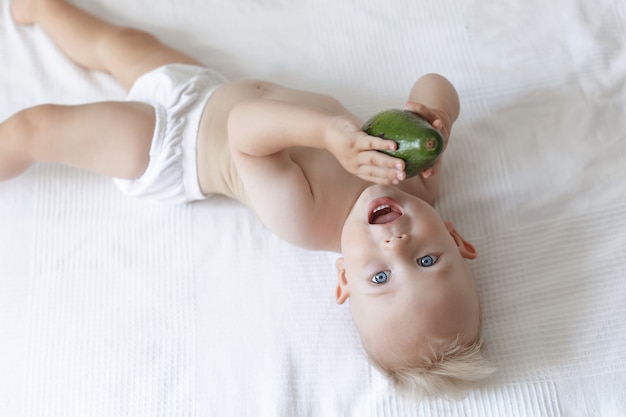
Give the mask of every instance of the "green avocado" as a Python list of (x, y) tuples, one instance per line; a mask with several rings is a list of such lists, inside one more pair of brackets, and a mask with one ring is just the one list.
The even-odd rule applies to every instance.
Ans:
[(432, 166), (444, 150), (444, 141), (441, 133), (437, 130), (427, 121), (417, 114), (407, 110), (391, 109), (379, 112), (366, 121), (361, 130), (369, 135), (395, 141), (399, 147), (394, 151), (380, 151), (404, 160), (406, 176), (408, 178), (415, 176)]

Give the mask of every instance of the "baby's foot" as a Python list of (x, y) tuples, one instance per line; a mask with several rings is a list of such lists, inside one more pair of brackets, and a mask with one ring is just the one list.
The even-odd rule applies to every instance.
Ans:
[(41, 2), (40, 0), (13, 0), (11, 6), (11, 12), (14, 20), (19, 24), (26, 25), (35, 23), (36, 19), (36, 14)]

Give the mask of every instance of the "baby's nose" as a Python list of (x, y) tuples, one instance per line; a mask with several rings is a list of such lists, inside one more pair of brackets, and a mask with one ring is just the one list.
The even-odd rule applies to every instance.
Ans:
[(389, 238), (384, 240), (383, 247), (388, 250), (396, 250), (404, 248), (409, 242), (410, 238), (407, 234), (400, 234), (402, 235), (393, 236)]

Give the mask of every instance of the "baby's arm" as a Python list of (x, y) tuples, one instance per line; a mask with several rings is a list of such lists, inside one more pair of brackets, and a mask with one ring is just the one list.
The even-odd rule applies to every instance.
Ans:
[[(458, 117), (460, 110), (459, 98), (455, 88), (446, 78), (437, 74), (428, 74), (419, 78), (414, 84), (410, 92), (408, 100), (405, 105), (405, 109), (419, 114), (427, 120), (437, 129), (442, 132), (446, 148), (453, 123)], [(439, 158), (435, 165), (425, 171), (419, 176), (402, 183), (400, 188), (413, 194), (421, 194), (423, 198), (433, 204), (438, 195), (439, 183), (439, 177), (438, 173), (441, 165), (442, 158)], [(425, 189), (426, 194), (418, 190)]]
[(228, 124), (229, 140), (232, 148), (249, 156), (261, 157), (273, 155), (290, 147), (297, 146), (303, 146), (320, 149), (324, 147), (323, 139), (324, 131), (328, 116), (317, 110), (283, 101), (263, 98), (244, 101), (236, 105), (229, 115)]
[[(232, 155), (250, 202), (263, 222), (281, 238), (294, 244), (311, 249), (323, 249), (336, 245), (334, 234), (327, 231), (341, 229), (343, 222), (340, 216), (330, 216), (334, 202), (324, 197), (328, 194), (316, 180), (340, 168), (334, 165), (332, 157), (317, 150), (329, 149), (337, 157), (344, 159), (342, 166), (355, 170), (364, 169), (367, 174), (371, 174), (371, 168), (364, 168), (358, 163), (360, 158), (378, 163), (389, 164), (394, 168), (376, 167), (378, 171), (393, 178), (397, 171), (395, 167), (396, 159), (371, 149), (380, 149), (396, 146), (394, 142), (368, 136), (357, 127), (358, 121), (341, 107), (325, 101), (305, 104), (262, 98), (239, 103), (232, 109), (228, 119), (229, 143)], [(306, 166), (301, 166), (299, 161), (307, 161)], [(349, 156), (344, 158), (341, 152)]]
[(397, 146), (395, 142), (367, 135), (361, 129), (357, 118), (346, 111), (339, 113), (286, 101), (261, 98), (242, 102), (231, 111), (228, 122), (229, 139), (234, 156), (259, 157), (272, 157), (272, 163), (283, 162), (277, 156), (283, 151), (292, 147), (306, 147), (320, 149), (326, 149), (332, 153), (347, 171), (369, 181), (390, 184), (404, 179), (404, 162), (381, 153), (375, 150), (392, 150)]
[(405, 108), (420, 114), (428, 120), (438, 129), (442, 131), (447, 142), (452, 126), (458, 117), (460, 110), (460, 105), (458, 95), (455, 88), (447, 79), (440, 75), (436, 74), (428, 74), (419, 78), (414, 84), (410, 92)]

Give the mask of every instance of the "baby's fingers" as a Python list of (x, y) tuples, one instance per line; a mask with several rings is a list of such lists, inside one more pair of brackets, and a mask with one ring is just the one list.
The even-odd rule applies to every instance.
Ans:
[(400, 173), (397, 177), (382, 176), (378, 173), (371, 170), (364, 170), (364, 173), (357, 175), (363, 180), (374, 183), (384, 185), (396, 185), (400, 183), (403, 179)]
[(437, 116), (430, 108), (425, 105), (421, 103), (413, 102), (407, 102), (404, 107), (405, 109), (417, 114), (421, 116), (432, 124), (437, 118)]
[(384, 168), (393, 169), (403, 171), (405, 167), (405, 163), (402, 159), (391, 156), (386, 154), (382, 152), (374, 151), (364, 151), (359, 154), (358, 161), (360, 166), (376, 166)]
[(368, 152), (362, 152), (359, 156), (359, 164), (358, 175), (362, 178), (374, 182), (384, 184), (396, 184), (405, 179), (406, 175), (404, 171), (405, 167), (404, 161), (376, 151), (370, 151)]
[(361, 150), (373, 150), (388, 151), (392, 151), (397, 149), (397, 143), (394, 141), (381, 138), (364, 134), (365, 140), (361, 141)]
[(445, 121), (441, 118), (442, 116), (425, 105), (420, 103), (414, 102), (406, 102), (404, 108), (409, 111), (410, 111), (419, 115), (429, 122), (433, 127), (441, 132), (446, 140), (449, 136), (449, 130), (446, 126)]
[(439, 171), (439, 169), (441, 165), (441, 157), (434, 165), (421, 172), (420, 175), (423, 179), (427, 179), (436, 175)]
[(420, 176), (425, 179), (427, 179), (434, 175), (434, 168), (432, 167), (429, 168), (420, 173)]

